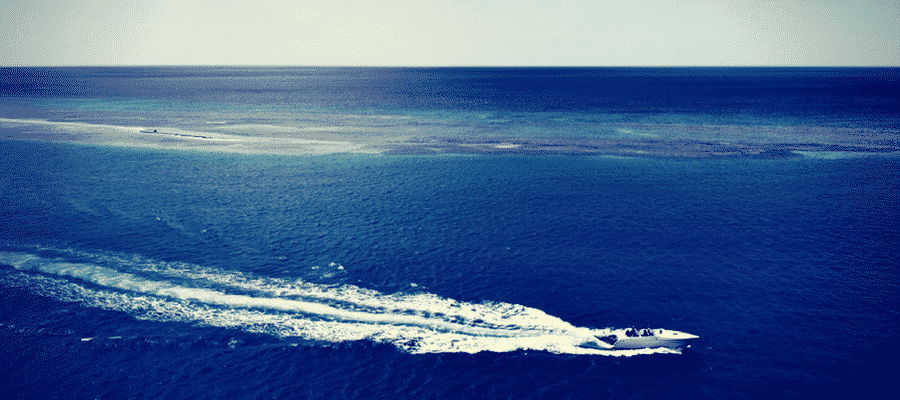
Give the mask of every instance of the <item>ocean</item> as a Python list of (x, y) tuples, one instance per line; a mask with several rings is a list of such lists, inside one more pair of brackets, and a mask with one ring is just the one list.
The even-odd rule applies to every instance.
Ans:
[[(900, 287), (900, 68), (497, 68), (83, 67), (79, 68), (0, 68), (0, 327), (0, 397), (14, 399), (157, 398), (187, 399), (354, 398), (402, 399), (841, 398), (886, 393), (896, 372)], [(699, 336), (682, 349), (602, 349), (582, 346), (586, 338), (627, 327), (672, 329)]]

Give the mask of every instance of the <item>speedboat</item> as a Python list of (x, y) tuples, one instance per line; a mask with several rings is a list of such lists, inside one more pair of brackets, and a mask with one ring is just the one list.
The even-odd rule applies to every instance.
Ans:
[(584, 347), (600, 349), (610, 349), (614, 350), (625, 349), (657, 348), (662, 347), (674, 349), (679, 349), (684, 348), (688, 340), (699, 338), (698, 336), (683, 332), (663, 329), (632, 329), (620, 329), (608, 330), (606, 335), (600, 336), (595, 336), (596, 341), (590, 340), (580, 346)]

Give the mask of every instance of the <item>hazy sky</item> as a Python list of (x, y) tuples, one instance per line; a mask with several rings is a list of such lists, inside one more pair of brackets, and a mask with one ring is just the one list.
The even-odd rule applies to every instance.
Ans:
[(551, 65), (592, 66), (723, 65), (900, 66), (900, 0), (873, 1), (781, 0), (656, 1), (476, 0), (449, 1), (363, 0), (307, 1), (161, 0), (0, 0), (0, 66), (42, 65), (388, 65), (411, 66), (436, 65), (540, 66)]

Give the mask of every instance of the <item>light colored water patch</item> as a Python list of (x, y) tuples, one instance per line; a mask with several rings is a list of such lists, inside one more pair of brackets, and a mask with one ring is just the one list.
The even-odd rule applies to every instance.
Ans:
[(863, 157), (869, 155), (868, 153), (849, 152), (833, 151), (794, 151), (794, 153), (800, 154), (807, 158), (818, 159), (825, 159), (829, 160), (842, 159), (856, 158)]
[(170, 127), (135, 127), (66, 122), (55, 122), (40, 120), (0, 118), (0, 127), (14, 128), (22, 133), (12, 138), (82, 142), (102, 145), (179, 150), (234, 153), (256, 155), (319, 155), (339, 153), (380, 153), (378, 149), (356, 142), (290, 137), (268, 137), (242, 136), (216, 132), (192, 131)]
[(378, 115), (377, 117), (378, 119), (395, 120), (405, 120), (410, 119), (413, 117), (401, 115)]
[(135, 134), (140, 132), (144, 128), (140, 127), (119, 126), (94, 124), (75, 122), (57, 122), (35, 119), (16, 119), (0, 118), (0, 126), (4, 127), (19, 128), (32, 128), (43, 129), (53, 133), (71, 133), (75, 134), (82, 133), (86, 136), (91, 135), (118, 134)]
[(358, 131), (362, 128), (351, 126), (310, 126), (300, 127), (284, 126), (261, 124), (240, 124), (228, 126), (227, 129), (233, 132), (260, 133), (307, 133), (313, 131), (335, 132), (338, 131)]

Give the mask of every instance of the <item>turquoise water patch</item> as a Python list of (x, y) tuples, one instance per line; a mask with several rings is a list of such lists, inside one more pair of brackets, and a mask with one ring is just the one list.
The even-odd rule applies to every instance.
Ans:
[(816, 159), (832, 160), (841, 159), (856, 158), (870, 156), (872, 155), (868, 153), (853, 152), (839, 151), (795, 151), (795, 153), (800, 154), (807, 158)]

